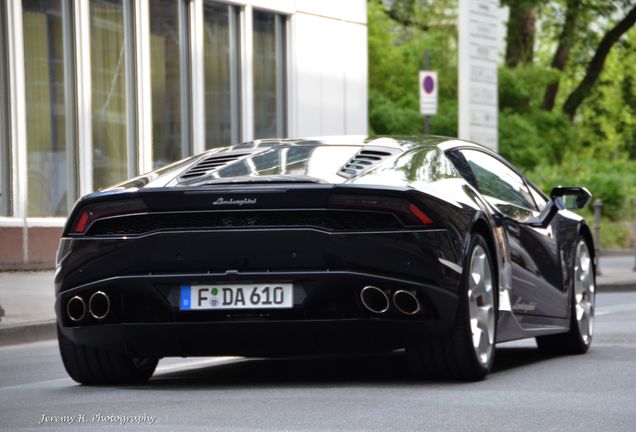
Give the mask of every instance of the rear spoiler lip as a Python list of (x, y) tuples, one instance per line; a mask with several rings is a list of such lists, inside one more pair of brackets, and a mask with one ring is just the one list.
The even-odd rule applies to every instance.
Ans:
[[(185, 188), (163, 187), (159, 188), (114, 190), (93, 193), (78, 200), (70, 213), (63, 231), (62, 236), (70, 235), (73, 223), (86, 206), (114, 201), (140, 199), (148, 206), (148, 211), (171, 211), (208, 210), (221, 209), (225, 210), (238, 209), (242, 210), (276, 208), (284, 209), (299, 208), (325, 208), (331, 194), (374, 195), (405, 198), (416, 204), (421, 203), (422, 198), (428, 195), (411, 188), (377, 185), (331, 184), (310, 183), (290, 184), (279, 184), (256, 185), (250, 184), (214, 186), (210, 187)], [(269, 196), (273, 197), (275, 202), (285, 202), (285, 205), (260, 205), (257, 198)], [(309, 205), (297, 205), (297, 199), (310, 200), (315, 198), (316, 202)], [(256, 203), (241, 204), (237, 202), (244, 199), (256, 199)], [(214, 204), (221, 197), (228, 203), (220, 202), (217, 208)], [(291, 194), (288, 200), (284, 200), (282, 194)], [(185, 202), (174, 205), (181, 199)]]

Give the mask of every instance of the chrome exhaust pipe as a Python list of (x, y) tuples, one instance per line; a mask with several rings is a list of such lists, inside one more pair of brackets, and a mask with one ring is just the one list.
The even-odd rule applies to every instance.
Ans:
[(393, 303), (397, 310), (406, 315), (414, 315), (421, 311), (421, 305), (419, 301), (416, 296), (412, 292), (404, 290), (397, 290), (393, 295)]
[(105, 318), (108, 314), (110, 310), (110, 300), (108, 295), (102, 291), (97, 291), (92, 294), (89, 300), (89, 312), (95, 319), (100, 320)]
[(360, 297), (363, 305), (370, 311), (374, 313), (379, 314), (386, 312), (389, 308), (389, 299), (386, 293), (379, 288), (374, 286), (366, 286), (361, 290)]
[(85, 317), (86, 313), (86, 305), (83, 299), (79, 296), (73, 296), (68, 302), (66, 308), (67, 315), (72, 321), (76, 322), (81, 321)]

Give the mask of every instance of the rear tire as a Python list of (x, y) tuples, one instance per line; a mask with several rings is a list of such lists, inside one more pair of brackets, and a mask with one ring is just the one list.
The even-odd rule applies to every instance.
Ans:
[(71, 378), (81, 384), (90, 385), (135, 384), (147, 381), (152, 376), (159, 360), (152, 358), (134, 358), (123, 353), (103, 350), (76, 344), (66, 337), (58, 326), (58, 339), (61, 357), (66, 370)]
[(573, 286), (571, 290), (570, 307), (570, 328), (568, 332), (559, 334), (535, 337), (540, 351), (546, 354), (555, 355), (555, 354), (568, 355), (582, 354), (588, 351), (592, 341), (595, 303), (595, 271), (594, 264), (589, 251), (589, 247), (584, 238), (579, 237), (576, 244), (575, 261), (573, 272)]
[(413, 372), (419, 377), (467, 380), (471, 381), (483, 379), (491, 370), (495, 355), (497, 291), (491, 256), (486, 242), (480, 234), (473, 234), (464, 268), (459, 296), (459, 305), (454, 323), (447, 333), (441, 337), (413, 342), (407, 349), (407, 356)]

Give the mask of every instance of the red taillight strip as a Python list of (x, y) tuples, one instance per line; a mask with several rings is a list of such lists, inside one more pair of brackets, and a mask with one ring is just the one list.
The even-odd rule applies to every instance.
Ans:
[(84, 234), (93, 222), (98, 219), (105, 217), (126, 214), (138, 213), (147, 211), (148, 209), (144, 202), (140, 199), (129, 199), (127, 200), (117, 201), (92, 204), (87, 206), (82, 209), (79, 215), (71, 226), (70, 230), (72, 234)]
[(431, 219), (421, 210), (416, 206), (414, 204), (410, 204), (409, 207), (410, 212), (423, 224), (428, 225), (433, 223)]
[(433, 224), (432, 220), (417, 206), (406, 199), (383, 196), (357, 195), (341, 194), (334, 194), (329, 198), (328, 207), (333, 208), (354, 209), (384, 211), (390, 212), (402, 217), (400, 219), (419, 225), (419, 224), (428, 225)]

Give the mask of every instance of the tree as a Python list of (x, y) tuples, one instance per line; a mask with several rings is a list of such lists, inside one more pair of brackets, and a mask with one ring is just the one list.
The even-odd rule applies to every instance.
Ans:
[(503, 0), (503, 4), (509, 6), (509, 17), (507, 25), (506, 50), (506, 66), (514, 68), (521, 64), (531, 64), (533, 61), (536, 30), (536, 6), (542, 0)]
[[(576, 29), (577, 20), (581, 4), (581, 0), (568, 0), (567, 2), (564, 25), (560, 34), (557, 49), (550, 67), (559, 71), (563, 71), (569, 59), (570, 53), (575, 41)], [(542, 106), (543, 110), (551, 111), (554, 106), (559, 87), (559, 78), (549, 84), (546, 89)]]
[(636, 23), (636, 6), (633, 6), (627, 15), (605, 34), (598, 46), (594, 55), (587, 66), (585, 75), (578, 85), (567, 98), (562, 110), (573, 120), (578, 109), (584, 100), (588, 97), (602, 70), (606, 59), (610, 51), (614, 45), (620, 38), (624, 34)]

